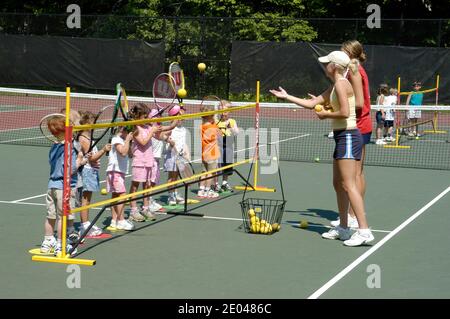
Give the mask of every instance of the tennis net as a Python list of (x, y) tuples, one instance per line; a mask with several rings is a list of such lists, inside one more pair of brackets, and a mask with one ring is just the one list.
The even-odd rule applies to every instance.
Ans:
[[(377, 130), (376, 113), (382, 107), (373, 105), (371, 117), (373, 128), (371, 143), (366, 146), (366, 165), (421, 168), (450, 170), (450, 164), (448, 160), (450, 153), (449, 133), (450, 129), (450, 106), (418, 106), (413, 110), (421, 110), (412, 116), (410, 107), (404, 106), (392, 107), (394, 119), (391, 131), (387, 122), (379, 123), (382, 142), (377, 143)], [(327, 120), (319, 121), (313, 111), (296, 107), (288, 103), (260, 103), (260, 116), (259, 120), (260, 158), (262, 166), (276, 155), (280, 160), (310, 162), (318, 161), (328, 163), (332, 162), (334, 143), (333, 139), (328, 137), (331, 130), (331, 122)], [(39, 122), (42, 117), (51, 113), (60, 113), (65, 106), (65, 92), (61, 92), (0, 88), (0, 144), (11, 144), (41, 146), (49, 146), (49, 142), (39, 132)], [(255, 133), (255, 109), (250, 109), (231, 113), (241, 130), (239, 140), (234, 144), (237, 160), (253, 156)], [(116, 95), (104, 95), (71, 93), (71, 107), (76, 110), (89, 110), (96, 114), (102, 107), (115, 102)], [(193, 153), (201, 147), (201, 141), (199, 137), (199, 120), (189, 119), (184, 124), (191, 132), (191, 149)], [(200, 112), (201, 100), (184, 100), (187, 113)], [(152, 97), (144, 97), (128, 96), (130, 106), (140, 101), (149, 105), (155, 103)], [(249, 102), (231, 102), (234, 106), (245, 105)], [(384, 129), (385, 123), (388, 128)]]

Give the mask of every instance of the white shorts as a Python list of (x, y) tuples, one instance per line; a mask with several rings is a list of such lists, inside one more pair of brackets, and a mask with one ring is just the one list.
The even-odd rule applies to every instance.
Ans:
[(407, 116), (408, 119), (413, 119), (417, 118), (417, 119), (421, 118), (421, 111), (419, 110), (409, 110)]

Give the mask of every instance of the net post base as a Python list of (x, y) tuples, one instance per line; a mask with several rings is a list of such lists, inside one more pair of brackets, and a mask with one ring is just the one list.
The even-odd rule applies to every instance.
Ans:
[(408, 146), (392, 145), (383, 145), (384, 148), (393, 148), (406, 149), (410, 149), (411, 147), (412, 146)]
[(44, 256), (32, 256), (32, 261), (46, 262), (53, 263), (70, 264), (74, 264), (88, 266), (94, 266), (97, 262), (94, 260), (83, 259), (58, 257)]
[(276, 192), (276, 189), (264, 187), (256, 186), (253, 188), (254, 187), (238, 186), (233, 187), (237, 190), (250, 190), (264, 192)]

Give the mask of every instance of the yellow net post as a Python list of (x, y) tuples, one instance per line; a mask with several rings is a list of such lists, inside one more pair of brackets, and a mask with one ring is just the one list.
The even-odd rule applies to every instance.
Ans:
[[(263, 186), (258, 186), (259, 163), (259, 133), (260, 111), (260, 81), (256, 81), (256, 92), (255, 125), (255, 132), (256, 140), (254, 161), (255, 165), (254, 176), (254, 181), (252, 190), (266, 192), (275, 192), (276, 190), (272, 188), (268, 188)], [(245, 190), (247, 186), (236, 186), (235, 189), (240, 190)]]
[(60, 232), (61, 238), (61, 256), (57, 256), (53, 257), (49, 256), (36, 255), (32, 256), (32, 261), (49, 262), (53, 263), (74, 264), (92, 266), (96, 264), (95, 260), (77, 259), (72, 259), (67, 253), (67, 218), (70, 212), (70, 202), (71, 192), (70, 181), (72, 173), (72, 147), (73, 149), (72, 140), (72, 130), (73, 128), (70, 121), (70, 87), (66, 87), (66, 104), (65, 125), (64, 160), (64, 171), (63, 194), (63, 201), (62, 205), (63, 209), (62, 223)]

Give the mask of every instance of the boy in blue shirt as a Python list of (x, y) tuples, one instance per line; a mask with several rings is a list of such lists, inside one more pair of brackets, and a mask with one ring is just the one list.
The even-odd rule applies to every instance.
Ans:
[[(50, 175), (48, 186), (48, 191), (46, 197), (47, 216), (44, 225), (45, 232), (44, 239), (40, 249), (41, 253), (50, 253), (53, 251), (56, 256), (61, 252), (61, 231), (63, 211), (62, 207), (63, 197), (64, 160), (64, 143), (65, 121), (62, 117), (49, 120), (48, 125), (49, 130), (60, 142), (52, 145), (49, 153)], [(87, 159), (83, 157), (82, 151), (77, 154), (75, 148), (72, 152), (72, 172), (70, 184), (71, 188), (70, 207), (75, 207), (75, 189), (77, 182), (77, 168), (82, 165), (86, 164)], [(68, 215), (67, 234), (75, 233), (73, 225), (74, 218), (72, 214)], [(54, 235), (55, 225), (57, 226), (57, 240)], [(69, 245), (68, 250), (72, 247)]]

